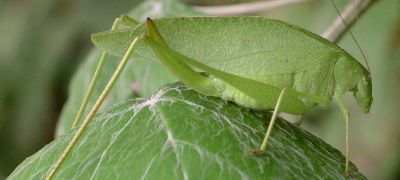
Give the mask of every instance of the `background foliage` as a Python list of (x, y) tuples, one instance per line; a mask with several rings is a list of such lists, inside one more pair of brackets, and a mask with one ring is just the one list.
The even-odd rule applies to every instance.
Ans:
[[(67, 86), (71, 76), (91, 46), (90, 39), (90, 33), (108, 29), (114, 18), (136, 6), (140, 1), (121, 1), (91, 0), (73, 1), (51, 0), (12, 1), (2, 0), (0, 4), (0, 115), (0, 178), (5, 177), (25, 158), (52, 140), (57, 118), (66, 99)], [(361, 19), (353, 29), (364, 50), (368, 55), (372, 72), (373, 82), (374, 103), (370, 114), (362, 114), (353, 100), (349, 98), (348, 103), (352, 104), (351, 109), (351, 152), (350, 157), (366, 176), (372, 178), (399, 178), (400, 157), (398, 153), (400, 149), (400, 135), (397, 130), (400, 124), (397, 114), (399, 107), (400, 74), (399, 70), (400, 60), (400, 3), (396, 0), (382, 0), (374, 5)], [(336, 14), (329, 1), (312, 1), (305, 3), (256, 14), (268, 17), (282, 19), (319, 34), (323, 31), (334, 18)], [(304, 127), (338, 149), (344, 149), (344, 123), (336, 119), (342, 119), (339, 110), (334, 105), (327, 108), (318, 108), (304, 116)], [(351, 39), (347, 36), (339, 45), (361, 60), (361, 56)], [(225, 0), (211, 3), (236, 3), (240, 1)], [(343, 7), (345, 0), (339, 0), (339, 7)], [(210, 3), (203, 0), (205, 6)], [(188, 0), (184, 2), (193, 3)]]

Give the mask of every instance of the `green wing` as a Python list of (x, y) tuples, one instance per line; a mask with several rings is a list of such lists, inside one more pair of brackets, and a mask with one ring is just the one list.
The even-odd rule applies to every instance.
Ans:
[[(340, 48), (317, 35), (292, 25), (275, 20), (257, 17), (187, 17), (183, 18), (166, 18), (154, 20), (160, 33), (169, 47), (178, 53), (197, 60), (201, 63), (219, 70), (281, 88), (292, 88), (298, 91), (323, 98), (325, 104), (329, 103), (335, 88), (333, 72), (337, 59), (344, 56), (350, 59), (355, 60)], [(93, 40), (97, 46), (117, 55), (122, 55), (133, 38), (146, 32), (144, 23), (135, 28), (112, 32), (104, 32), (93, 35)], [(141, 59), (159, 59), (144, 43), (138, 47), (137, 56)]]
[[(152, 22), (148, 20), (147, 36), (145, 37), (146, 42), (154, 51), (162, 62), (175, 74), (182, 77), (182, 74), (187, 72), (188, 70), (182, 68), (182, 67), (174, 69), (173, 64), (179, 64), (176, 62), (182, 62), (186, 64), (189, 64), (223, 81), (220, 81), (234, 88), (238, 93), (234, 93), (235, 97), (228, 99), (234, 101), (239, 104), (249, 107), (262, 109), (274, 107), (277, 99), (281, 90), (281, 89), (264, 83), (243, 77), (221, 71), (212, 67), (208, 66), (181, 54), (173, 50), (168, 47)], [(320, 98), (297, 92), (292, 89), (288, 89), (287, 94), (284, 98), (281, 107), (282, 111), (294, 114), (301, 114), (308, 110), (311, 106), (303, 103), (302, 98), (319, 103), (322, 101)], [(214, 96), (223, 97), (223, 92), (218, 91), (218, 89), (214, 89), (213, 92), (202, 92), (206, 94), (214, 94)], [(185, 74), (185, 77), (179, 78), (187, 84), (194, 84), (191, 81), (185, 82), (186, 78), (191, 75)], [(255, 103), (248, 102), (249, 98), (254, 100)], [(193, 76), (198, 76), (199, 74), (193, 71)], [(225, 88), (223, 90), (228, 89), (232, 90), (232, 88)], [(190, 86), (195, 89), (198, 87)]]

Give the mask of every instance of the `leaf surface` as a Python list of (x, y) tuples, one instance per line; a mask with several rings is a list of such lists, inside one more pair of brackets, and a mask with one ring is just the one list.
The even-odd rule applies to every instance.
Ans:
[[(186, 88), (180, 83), (175, 83), (161, 89), (149, 99), (134, 99), (123, 102), (98, 114), (75, 146), (57, 174), (55, 178), (78, 179), (176, 179), (266, 179), (270, 178), (303, 179), (343, 179), (345, 159), (340, 152), (309, 133), (285, 121), (278, 119), (269, 143), (267, 153), (262, 156), (244, 156), (245, 153), (256, 148), (263, 138), (266, 126), (270, 117), (270, 113), (253, 111), (239, 107), (233, 103), (224, 101), (218, 98), (208, 97)], [(28, 158), (10, 175), (9, 179), (43, 179), (46, 173), (66, 146), (75, 131), (61, 136), (35, 154)], [(363, 175), (358, 172), (355, 166), (351, 165), (351, 173), (354, 178), (365, 179)]]

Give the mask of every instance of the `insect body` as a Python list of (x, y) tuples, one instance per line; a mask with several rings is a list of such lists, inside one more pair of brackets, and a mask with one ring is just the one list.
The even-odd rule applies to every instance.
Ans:
[[(258, 109), (274, 108), (281, 89), (288, 87), (287, 96), (297, 97), (296, 104), (285, 97), (280, 106), (281, 111), (293, 114), (303, 114), (316, 105), (327, 105), (333, 97), (341, 96), (348, 91), (352, 91), (358, 103), (364, 112), (368, 112), (372, 102), (370, 73), (349, 54), (337, 46), (318, 36), (300, 28), (276, 20), (254, 17), (196, 17), (194, 18), (167, 18), (154, 21), (161, 35), (169, 49), (188, 57), (202, 64), (223, 72), (268, 85), (272, 92), (265, 90), (257, 93), (260, 98), (256, 99), (247, 96), (242, 92), (220, 78), (215, 79), (216, 92), (211, 93), (224, 99), (233, 101), (243, 106)], [(145, 33), (145, 24), (140, 24), (136, 28), (117, 31), (110, 31), (96, 34), (92, 37), (95, 44), (110, 53), (121, 56), (133, 38)], [(158, 59), (143, 42), (135, 54), (138, 59)], [(189, 64), (203, 71), (207, 71), (195, 65)], [(113, 43), (103, 43), (113, 38)], [(248, 24), (258, 25), (254, 27), (247, 26)], [(211, 92), (202, 92), (209, 96)], [(190, 40), (197, 39), (197, 43)], [(196, 35), (204, 38), (195, 38)], [(216, 76), (210, 72), (210, 76)], [(235, 29), (229, 31), (225, 29)]]
[[(356, 60), (339, 48), (333, 45), (334, 49), (322, 50), (322, 54), (317, 50), (315, 59), (309, 59), (307, 49), (295, 49), (293, 54), (289, 57), (282, 55), (276, 55), (269, 58), (268, 53), (264, 52), (260, 62), (266, 62), (275, 65), (267, 67), (272, 69), (273, 74), (264, 70), (262, 75), (252, 79), (251, 76), (245, 76), (253, 73), (253, 68), (246, 68), (244, 75), (236, 75), (237, 72), (244, 72), (234, 67), (228, 70), (222, 71), (185, 56), (169, 48), (165, 42), (152, 21), (148, 19), (147, 26), (147, 42), (152, 48), (164, 65), (180, 79), (189, 86), (198, 91), (204, 94), (220, 97), (233, 101), (246, 107), (263, 109), (272, 107), (271, 102), (275, 103), (275, 109), (261, 147), (253, 153), (258, 154), (265, 152), (268, 140), (270, 134), (279, 108), (282, 107), (283, 111), (295, 114), (297, 113), (302, 114), (317, 104), (324, 105), (330, 102), (333, 96), (342, 111), (346, 122), (346, 163), (345, 172), (348, 173), (348, 111), (342, 100), (342, 96), (348, 91), (354, 91), (354, 96), (364, 111), (368, 113), (372, 100), (372, 87), (369, 72), (362, 67)], [(185, 63), (206, 72), (212, 76), (205, 78), (198, 74), (191, 68), (179, 63)], [(298, 58), (303, 56), (304, 64), (292, 61), (296, 66), (291, 70), (291, 64), (286, 64), (292, 58)], [(320, 60), (321, 56), (324, 59), (331, 59), (331, 61)], [(300, 71), (295, 69), (296, 67), (300, 67)], [(283, 66), (287, 65), (289, 70)], [(349, 74), (352, 78), (345, 76)], [(264, 77), (268, 81), (263, 81)], [(280, 91), (279, 95), (275, 94)], [(257, 66), (253, 66), (255, 70)]]
[[(188, 86), (201, 93), (206, 95), (219, 97), (236, 103), (245, 107), (256, 109), (275, 109), (265, 138), (258, 152), (264, 152), (278, 109), (284, 112), (299, 115), (303, 114), (316, 105), (326, 105), (335, 99), (342, 111), (347, 123), (348, 119), (347, 109), (342, 101), (342, 97), (347, 91), (352, 91), (355, 98), (364, 112), (368, 112), (372, 102), (372, 90), (369, 72), (350, 55), (339, 47), (316, 35), (300, 28), (275, 20), (256, 17), (192, 17), (188, 18), (166, 18), (153, 21), (148, 19), (146, 23), (130, 28), (93, 34), (92, 39), (95, 44), (107, 52), (119, 56), (124, 56), (122, 65), (132, 53), (135, 59), (150, 60), (160, 60), (174, 75)], [(53, 169), (57, 169), (80, 135), (91, 118), (86, 119), (76, 135)], [(53, 170), (48, 177), (52, 176), (56, 170)], [(348, 165), (346, 160), (346, 172)]]
[[(316, 105), (326, 105), (335, 99), (343, 113), (346, 121), (346, 133), (348, 129), (348, 111), (342, 100), (342, 96), (348, 91), (352, 92), (359, 105), (365, 113), (369, 112), (372, 101), (372, 86), (369, 72), (356, 60), (344, 50), (317, 35), (297, 27), (275, 20), (256, 17), (194, 17), (192, 18), (171, 18), (159, 19), (154, 21), (148, 20), (146, 24), (139, 25), (132, 29), (94, 34), (92, 38), (95, 44), (106, 51), (116, 55), (122, 55), (132, 38), (147, 33), (145, 40), (135, 53), (138, 59), (158, 59), (185, 84), (197, 91), (204, 94), (223, 98), (249, 108), (260, 109), (271, 109), (275, 107), (275, 115), (278, 108), (284, 112), (300, 115), (308, 111)], [(268, 135), (271, 131), (269, 129), (260, 150), (265, 151)], [(348, 144), (346, 139), (346, 158), (348, 153)], [(198, 73), (205, 72), (209, 76), (204, 76)], [(348, 168), (348, 160), (346, 160), (346, 172)], [(274, 118), (270, 122), (270, 128), (273, 124)], [(277, 102), (282, 95), (282, 101)], [(150, 47), (153, 51), (145, 49)]]

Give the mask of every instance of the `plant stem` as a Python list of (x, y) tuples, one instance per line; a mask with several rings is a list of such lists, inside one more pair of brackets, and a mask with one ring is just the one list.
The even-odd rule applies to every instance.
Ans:
[(291, 5), (303, 2), (310, 1), (308, 0), (268, 0), (270, 1), (265, 1), (253, 2), (237, 4), (232, 5), (214, 6), (193, 6), (193, 9), (199, 12), (204, 13), (210, 15), (234, 15), (247, 14), (266, 10), (273, 9), (279, 7)]

